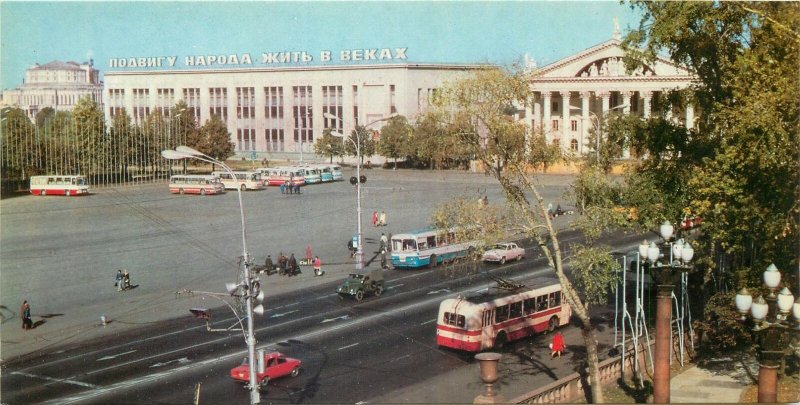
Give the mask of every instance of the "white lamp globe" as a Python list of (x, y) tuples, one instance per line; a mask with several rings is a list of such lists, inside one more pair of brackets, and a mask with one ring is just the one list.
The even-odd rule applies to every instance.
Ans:
[(745, 314), (749, 311), (752, 304), (753, 300), (752, 296), (746, 288), (742, 288), (737, 294), (735, 298), (735, 304), (738, 310), (741, 314)]
[(687, 263), (691, 261), (693, 257), (694, 253), (694, 249), (693, 248), (690, 244), (686, 243), (683, 247), (681, 254), (681, 257), (683, 261)]
[(679, 239), (679, 240), (675, 242), (672, 246), (672, 252), (674, 261), (675, 260), (680, 260), (682, 256), (681, 254), (684, 247), (684, 244), (683, 239)]
[(770, 288), (773, 289), (777, 288), (779, 286), (781, 279), (781, 275), (774, 263), (769, 265), (765, 272), (763, 274), (764, 283)]
[(668, 221), (664, 221), (660, 227), (659, 231), (661, 236), (664, 240), (668, 240), (672, 237), (674, 229), (673, 225)]
[(645, 261), (647, 258), (647, 253), (649, 245), (647, 241), (648, 240), (644, 240), (642, 244), (639, 245), (639, 252), (640, 260), (644, 259)]
[(795, 319), (799, 322), (800, 322), (800, 297), (798, 297), (798, 298), (793, 305), (793, 314)]
[(794, 302), (794, 297), (791, 292), (787, 287), (784, 287), (778, 295), (777, 302), (780, 312), (784, 314), (788, 314), (792, 309)]
[(759, 296), (758, 298), (753, 301), (751, 308), (751, 314), (754, 320), (761, 321), (765, 319), (768, 312), (768, 305), (763, 297)]
[(653, 263), (654, 263), (658, 260), (660, 252), (658, 246), (653, 242), (652, 241), (649, 247), (648, 246), (647, 256), (648, 260)]

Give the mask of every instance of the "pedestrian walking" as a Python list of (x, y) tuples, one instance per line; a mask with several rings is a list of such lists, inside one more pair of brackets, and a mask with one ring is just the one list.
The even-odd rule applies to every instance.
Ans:
[(373, 226), (377, 226), (378, 224), (378, 213), (377, 211), (373, 211), (372, 218), (372, 224)]
[(32, 329), (33, 323), (32, 324), (30, 304), (25, 299), (21, 307), (20, 314), (22, 321), (22, 329), (27, 330)]
[(384, 251), (385, 250), (387, 249), (388, 241), (388, 240), (385, 234), (383, 233), (381, 233), (380, 242), (380, 250)]
[(566, 346), (564, 342), (563, 336), (559, 330), (553, 337), (552, 342), (550, 345), (550, 349), (552, 350), (551, 354), (551, 358), (556, 356), (561, 357), (562, 352)]
[(117, 287), (117, 291), (122, 291), (123, 283), (123, 274), (121, 269), (118, 269), (118, 271), (115, 278), (115, 286)]
[(285, 194), (286, 192), (285, 188), (285, 184), (284, 183), (280, 184), (280, 187), (279, 187), (282, 194)]
[(300, 273), (296, 259), (293, 253), (291, 253), (289, 259), (288, 258), (289, 276), (293, 276)]
[(294, 185), (294, 193), (296, 194), (300, 194), (300, 186), (298, 185)]
[(265, 270), (267, 274), (267, 275), (271, 275), (271, 274), (274, 269), (274, 265), (271, 256), (268, 254), (265, 261)]
[(123, 281), (122, 279), (123, 286), (123, 290), (129, 289), (131, 287), (130, 276), (130, 275), (127, 269), (123, 270)]
[(385, 211), (382, 210), (380, 214), (379, 219), (378, 221), (380, 226), (386, 226), (386, 215)]
[(381, 249), (381, 269), (387, 270), (389, 268), (387, 260), (387, 256), (386, 251), (385, 249)]
[(315, 256), (313, 263), (313, 265), (315, 276), (322, 276), (324, 273), (321, 268), (321, 261), (319, 257)]

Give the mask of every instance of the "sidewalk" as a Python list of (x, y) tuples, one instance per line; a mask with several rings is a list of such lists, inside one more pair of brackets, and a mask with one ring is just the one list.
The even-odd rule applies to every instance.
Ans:
[(670, 384), (670, 402), (675, 403), (739, 403), (742, 393), (747, 386), (729, 374), (712, 371), (710, 369), (695, 365), (673, 377)]

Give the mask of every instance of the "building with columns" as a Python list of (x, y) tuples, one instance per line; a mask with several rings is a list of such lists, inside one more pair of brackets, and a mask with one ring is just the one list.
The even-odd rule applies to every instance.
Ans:
[[(566, 151), (581, 155), (596, 150), (595, 146), (590, 144), (590, 132), (609, 114), (635, 114), (645, 118), (649, 117), (655, 103), (663, 102), (662, 96), (666, 91), (685, 88), (692, 84), (693, 78), (691, 73), (664, 58), (658, 58), (654, 63), (642, 65), (627, 73), (623, 63), (624, 53), (618, 29), (612, 39), (537, 69), (529, 65), (535, 75), (530, 84), (533, 95), (525, 110), (525, 116), (531, 118), (525, 122), (545, 134), (547, 140), (560, 146)], [(690, 127), (694, 126), (694, 108), (690, 105), (672, 107), (672, 117)]]
[[(356, 125), (364, 126), (396, 113), (413, 119), (428, 106), (431, 96), (448, 81), (454, 80), (475, 69), (485, 69), (488, 65), (464, 65), (388, 63), (384, 64), (317, 66), (286, 66), (240, 69), (194, 69), (109, 72), (105, 74), (105, 109), (107, 118), (125, 110), (135, 123), (140, 124), (152, 113), (159, 111), (162, 116), (169, 116), (170, 110), (179, 100), (183, 100), (201, 125), (215, 114), (226, 123), (238, 156), (261, 155), (265, 153), (290, 155), (313, 152), (313, 143), (327, 129), (349, 135)], [(383, 121), (369, 127), (377, 130)]]
[(2, 104), (7, 107), (17, 107), (25, 111), (30, 120), (34, 120), (37, 113), (47, 107), (62, 110), (70, 111), (80, 99), (87, 96), (99, 104), (102, 104), (103, 84), (99, 79), (99, 71), (93, 67), (93, 60), (84, 63), (53, 61), (43, 65), (37, 64), (26, 70), (23, 84), (15, 89), (3, 91)]

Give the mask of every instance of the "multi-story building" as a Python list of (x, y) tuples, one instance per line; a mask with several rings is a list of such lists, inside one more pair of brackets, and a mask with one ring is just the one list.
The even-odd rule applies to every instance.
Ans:
[(57, 110), (71, 110), (80, 99), (87, 96), (99, 104), (102, 104), (103, 85), (99, 78), (99, 71), (93, 67), (93, 60), (88, 62), (80, 64), (72, 61), (67, 62), (55, 61), (42, 65), (37, 64), (26, 70), (23, 84), (15, 89), (4, 91), (2, 99), (4, 106), (17, 107), (25, 111), (28, 117), (33, 120), (38, 112), (47, 107)]
[(266, 68), (153, 70), (143, 71), (114, 71), (105, 73), (105, 110), (108, 117), (125, 110), (138, 125), (157, 109), (164, 116), (168, 116), (170, 107), (183, 100), (201, 125), (215, 114), (227, 124), (238, 155), (249, 155), (254, 152), (307, 153), (313, 151), (313, 143), (327, 129), (347, 135), (358, 125), (364, 126), (394, 114), (414, 118), (428, 106), (431, 95), (445, 84), (471, 70), (485, 68), (487, 65), (459, 65), (392, 63), (388, 64), (317, 66), (283, 66)]

